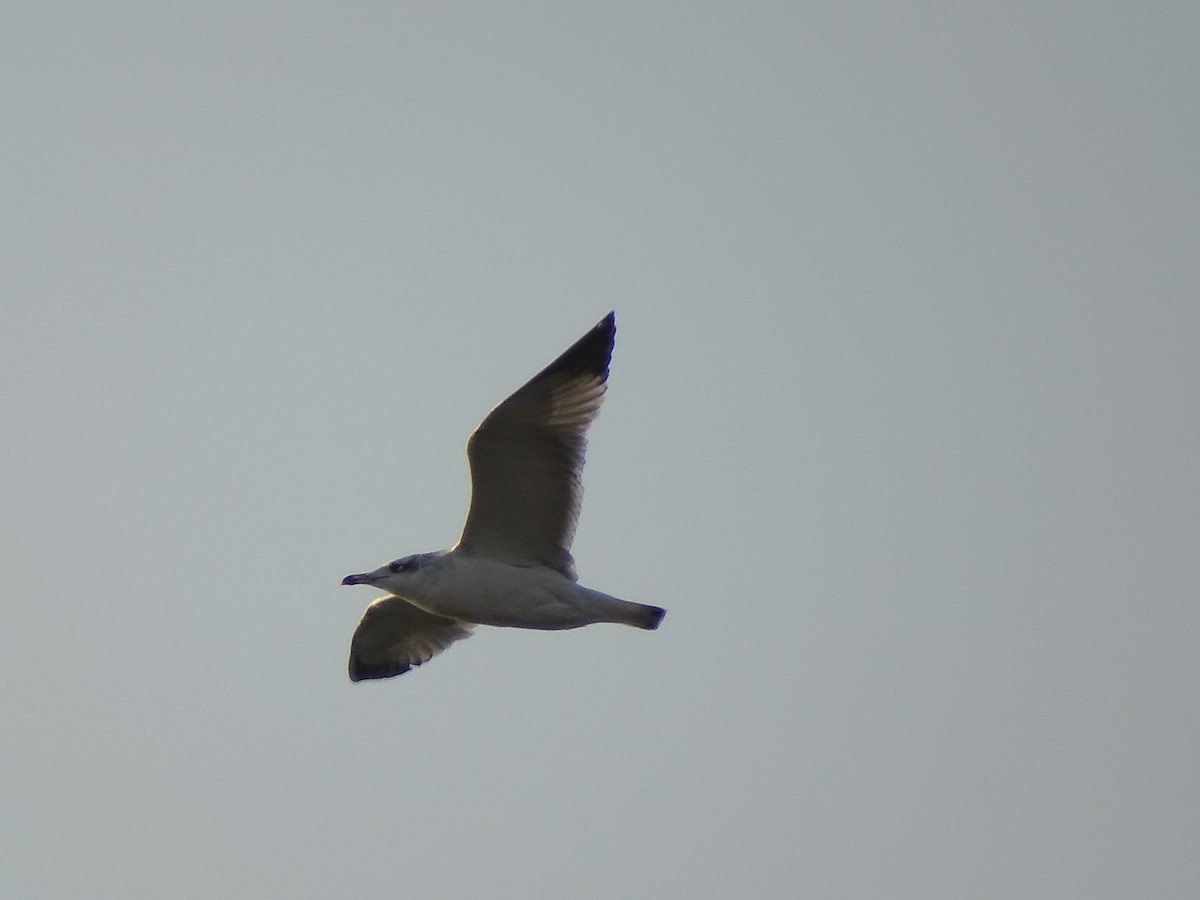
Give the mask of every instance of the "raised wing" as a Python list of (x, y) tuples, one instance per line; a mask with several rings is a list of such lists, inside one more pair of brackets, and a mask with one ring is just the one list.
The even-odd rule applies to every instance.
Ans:
[(352, 639), (349, 663), (349, 676), (352, 681), (386, 678), (405, 673), (413, 666), (419, 666), (457, 641), (469, 637), (474, 630), (472, 624), (427, 613), (397, 596), (385, 596), (372, 603), (367, 609)]
[(455, 553), (544, 565), (576, 579), (570, 550), (581, 504), (586, 431), (598, 413), (604, 396), (615, 335), (615, 315), (611, 313), (543, 370), (489, 413), (467, 443), (472, 479), (472, 495), (469, 515)]

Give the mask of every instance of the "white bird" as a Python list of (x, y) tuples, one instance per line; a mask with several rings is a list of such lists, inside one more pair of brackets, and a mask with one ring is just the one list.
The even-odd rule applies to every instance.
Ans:
[(662, 608), (625, 601), (579, 585), (570, 551), (580, 508), (587, 427), (597, 417), (604, 395), (615, 334), (615, 315), (611, 312), (590, 331), (485, 417), (466, 445), (473, 483), (469, 514), (458, 544), (449, 550), (405, 556), (368, 573), (347, 575), (342, 585), (367, 584), (390, 592), (369, 605), (352, 639), (348, 673), (353, 681), (396, 676), (424, 663), (456, 641), (470, 636), (476, 624), (546, 630), (572, 629), (599, 622), (615, 622), (653, 631), (666, 613)]

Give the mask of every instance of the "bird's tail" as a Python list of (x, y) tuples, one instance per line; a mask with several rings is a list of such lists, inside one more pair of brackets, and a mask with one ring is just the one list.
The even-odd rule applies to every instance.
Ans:
[(591, 605), (604, 611), (604, 620), (648, 630), (657, 629), (665, 614), (665, 610), (659, 607), (626, 601), (589, 589), (585, 589)]
[(628, 623), (648, 631), (657, 629), (665, 615), (665, 609), (656, 606), (631, 603), (637, 619)]

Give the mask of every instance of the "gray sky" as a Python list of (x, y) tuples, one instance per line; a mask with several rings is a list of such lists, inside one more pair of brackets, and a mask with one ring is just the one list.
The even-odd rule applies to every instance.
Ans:
[[(1194, 898), (1200, 891), (1200, 725), (1198, 721), (1200, 366), (1200, 63), (1196, 4), (380, 4), (9, 4), (0, 16), (2, 235), (0, 606), (0, 895), (19, 898), (446, 897)], [(619, 324), (608, 402), (593, 431), (576, 555), (583, 583), (669, 609), (658, 633), (604, 626), (557, 634), (487, 630), (401, 679), (352, 686), (345, 673), (349, 637), (372, 592), (338, 586), (342, 575), (455, 542), (469, 496), (464, 441), (481, 416), (613, 307)]]

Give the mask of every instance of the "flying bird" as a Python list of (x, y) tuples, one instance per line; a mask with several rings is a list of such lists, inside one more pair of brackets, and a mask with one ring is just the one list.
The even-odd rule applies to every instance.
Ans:
[(570, 551), (580, 509), (587, 428), (597, 416), (604, 396), (615, 335), (615, 313), (609, 315), (485, 417), (466, 444), (473, 488), (467, 519), (458, 543), (451, 549), (402, 557), (371, 572), (345, 576), (342, 585), (369, 585), (389, 592), (369, 605), (352, 638), (348, 671), (352, 681), (393, 677), (424, 663), (456, 641), (469, 637), (477, 625), (549, 630), (571, 629), (599, 622), (613, 622), (650, 630), (657, 628), (666, 612), (661, 608), (623, 600), (579, 585)]

